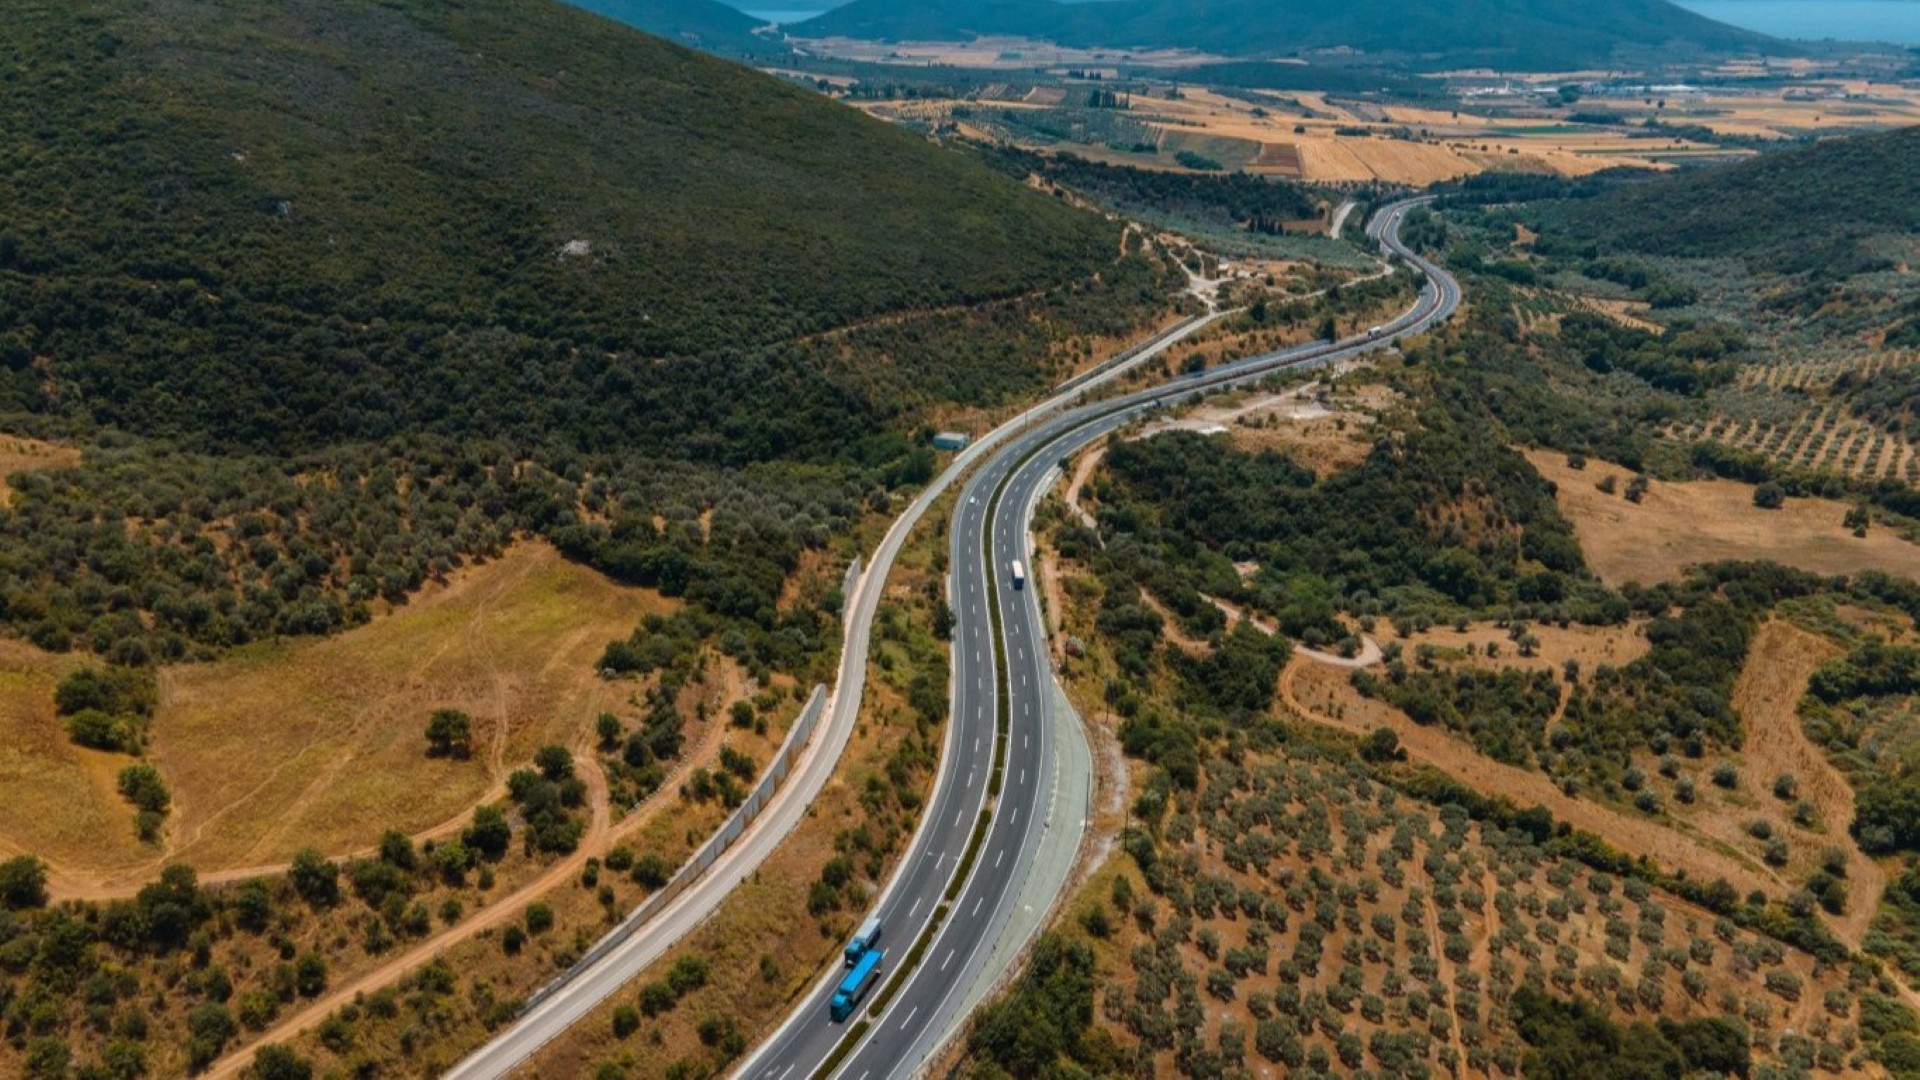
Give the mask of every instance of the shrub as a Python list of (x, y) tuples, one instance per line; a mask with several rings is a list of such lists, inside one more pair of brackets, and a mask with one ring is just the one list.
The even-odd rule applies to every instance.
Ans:
[(314, 849), (306, 849), (296, 853), (288, 871), (288, 878), (297, 894), (314, 907), (330, 907), (340, 899), (339, 868)]
[(435, 711), (429, 719), (426, 729), (430, 755), (465, 758), (470, 755), (472, 743), (472, 720), (466, 713), (458, 709), (444, 708)]
[(621, 1004), (614, 1009), (611, 1020), (613, 1032), (616, 1038), (624, 1039), (631, 1035), (638, 1028), (640, 1021), (639, 1013), (633, 1005)]
[(32, 856), (22, 855), (0, 862), (0, 904), (11, 910), (44, 907), (48, 901), (46, 864)]
[(537, 935), (546, 932), (554, 927), (555, 917), (550, 906), (544, 903), (533, 903), (527, 908), (524, 917), (528, 933)]

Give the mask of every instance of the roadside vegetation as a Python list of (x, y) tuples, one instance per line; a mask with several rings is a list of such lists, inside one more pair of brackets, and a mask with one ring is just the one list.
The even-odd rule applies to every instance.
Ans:
[[(1331, 467), (1290, 456), (1306, 443), (1150, 427), (1111, 440), (1071, 514), (1051, 517), (1067, 668), (1133, 766), (1119, 848), (1070, 901), (1015, 990), (974, 1023), (967, 1063), (980, 1076), (1151, 1070), (1200, 1077), (1282, 1066), (1311, 1075), (1800, 1076), (1875, 1067), (1913, 1076), (1916, 925), (1910, 833), (1912, 642), (1920, 603), (1906, 481), (1879, 468), (1790, 472), (1674, 436), (1700, 408), (1740, 389), (1783, 343), (1836, 328), (1786, 313), (1753, 329), (1721, 302), (1734, 278), (1704, 279), (1699, 263), (1556, 240), (1529, 208), (1482, 212), (1473, 203), (1513, 185), (1480, 181), (1409, 231), (1469, 276), (1470, 307), (1454, 325), (1363, 377), (1386, 384), (1368, 424), (1345, 429), (1363, 448)], [(1674, 559), (1657, 575), (1602, 578), (1582, 551), (1594, 502), (1569, 503), (1555, 485), (1597, 485), (1626, 528), (1657, 483), (1677, 493), (1704, 476), (1742, 481), (1744, 508), (1760, 516), (1825, 495), (1832, 531), (1752, 544), (1747, 560)], [(1248, 696), (1232, 678), (1188, 679), (1199, 658), (1248, 672)], [(1839, 545), (1804, 570), (1766, 560), (1813, 544)], [(1284, 672), (1250, 660), (1253, 643), (1277, 651)], [(1850, 556), (1848, 530), (1886, 540)], [(1602, 195), (1571, 206), (1598, 222)], [(1856, 375), (1833, 393), (1852, 396), (1871, 382)], [(1533, 460), (1566, 462), (1547, 482)]]
[[(942, 596), (947, 546), (943, 502), (902, 550), (875, 620), (868, 682), (860, 719), (833, 781), (779, 849), (700, 926), (624, 989), (540, 1052), (528, 1067), (541, 1074), (641, 1080), (717, 1074), (728, 1069), (754, 1040), (773, 1029), (825, 968), (838, 963), (847, 938), (869, 911), (874, 895), (892, 873), (919, 817), (941, 749), (947, 712), (949, 660), (944, 636), (951, 624)], [(468, 1029), (449, 1035), (448, 1050), (470, 1050), (479, 1033)]]

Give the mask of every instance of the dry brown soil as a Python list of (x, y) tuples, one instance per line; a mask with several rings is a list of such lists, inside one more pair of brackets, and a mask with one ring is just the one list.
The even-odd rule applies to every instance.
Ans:
[(1883, 528), (1857, 539), (1842, 524), (1849, 505), (1835, 500), (1792, 497), (1781, 510), (1766, 510), (1753, 506), (1753, 486), (1724, 479), (1675, 483), (1653, 480), (1644, 501), (1636, 505), (1619, 494), (1606, 495), (1595, 487), (1605, 476), (1615, 476), (1621, 492), (1633, 474), (1624, 468), (1593, 459), (1582, 471), (1569, 467), (1564, 454), (1545, 450), (1524, 451), (1540, 474), (1557, 485), (1559, 507), (1573, 523), (1590, 566), (1610, 585), (1634, 581), (1649, 585), (1677, 577), (1687, 566), (1722, 560), (1771, 560), (1816, 573), (1850, 573), (1869, 568), (1920, 578), (1920, 547)]

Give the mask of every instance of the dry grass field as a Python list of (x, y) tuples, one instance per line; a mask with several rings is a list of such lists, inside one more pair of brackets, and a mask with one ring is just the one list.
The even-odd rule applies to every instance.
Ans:
[(1848, 573), (1871, 568), (1920, 578), (1920, 547), (1887, 530), (1875, 529), (1858, 539), (1842, 526), (1848, 505), (1834, 500), (1794, 498), (1779, 510), (1763, 510), (1752, 505), (1753, 486), (1723, 479), (1680, 483), (1653, 481), (1645, 499), (1638, 505), (1598, 490), (1597, 483), (1611, 474), (1622, 488), (1631, 471), (1596, 460), (1580, 471), (1568, 466), (1564, 455), (1540, 449), (1525, 452), (1537, 471), (1558, 486), (1558, 505), (1575, 526), (1590, 566), (1610, 585), (1633, 581), (1649, 584), (1677, 577), (1686, 566), (1722, 560), (1772, 560), (1817, 573)]
[(10, 502), (11, 490), (5, 479), (18, 473), (37, 470), (70, 467), (80, 464), (81, 452), (76, 448), (18, 436), (0, 434), (0, 507)]
[(1795, 829), (1790, 823), (1787, 801), (1763, 796), (1761, 801), (1775, 818), (1775, 833), (1797, 841), (1789, 870), (1802, 881), (1816, 867), (1820, 849), (1832, 844), (1845, 852), (1850, 896), (1847, 911), (1833, 921), (1837, 935), (1855, 945), (1863, 939), (1886, 885), (1887, 871), (1860, 851), (1845, 827), (1854, 819), (1855, 793), (1852, 785), (1822, 750), (1810, 742), (1797, 711), (1813, 671), (1843, 650), (1828, 639), (1782, 621), (1770, 621), (1757, 634), (1734, 692), (1733, 704), (1746, 730), (1740, 759), (1756, 789), (1780, 776), (1794, 776), (1801, 796), (1816, 808), (1819, 832)]
[(0, 814), (0, 854), (32, 853), (58, 862), (80, 857), (108, 866), (149, 860), (153, 853), (141, 846), (130, 823), (132, 811), (115, 791), (115, 775), (126, 758), (77, 747), (67, 737), (54, 709), (53, 691), (60, 678), (83, 663), (78, 657), (49, 654), (20, 641), (0, 641), (0, 789), (8, 793)]
[[(388, 827), (417, 832), (463, 813), (514, 766), (546, 742), (573, 743), (602, 710), (620, 711), (630, 688), (598, 679), (593, 665), (607, 642), (630, 632), (642, 614), (666, 609), (654, 594), (619, 587), (541, 544), (523, 544), (489, 565), (469, 569), (386, 618), (328, 640), (271, 645), (210, 665), (164, 671), (153, 753), (178, 793), (170, 855), (206, 868), (279, 862), (307, 845), (335, 851), (371, 844)], [(474, 717), (476, 753), (464, 762), (425, 756), (424, 718), (440, 707), (462, 708)]]
[[(130, 808), (113, 790), (114, 773), (129, 759), (73, 748), (52, 711), (51, 688), (72, 661), (9, 643), (0, 653), (0, 724), (7, 734), (0, 756), (11, 796), (0, 814), (0, 847), (30, 851), (54, 865), (56, 886), (110, 891), (150, 875), (162, 861), (187, 861), (209, 876), (281, 863), (303, 847), (338, 853), (370, 847), (387, 828), (419, 833), (462, 815), (545, 742), (577, 743), (601, 711), (627, 712), (631, 686), (599, 680), (593, 666), (606, 642), (629, 633), (642, 614), (668, 608), (656, 594), (619, 586), (568, 561), (545, 544), (526, 543), (488, 564), (465, 569), (389, 615), (331, 639), (261, 644), (214, 663), (163, 669), (150, 753), (174, 794), (174, 807), (161, 846), (145, 848), (134, 839)], [(427, 757), (423, 733), (427, 715), (441, 707), (462, 708), (474, 718), (475, 753), (465, 761)]]

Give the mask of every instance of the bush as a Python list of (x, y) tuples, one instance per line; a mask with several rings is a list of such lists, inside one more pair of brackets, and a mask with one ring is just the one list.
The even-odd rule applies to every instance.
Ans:
[(64, 722), (69, 737), (74, 743), (92, 749), (131, 754), (139, 754), (143, 748), (143, 742), (137, 722), (128, 717), (115, 717), (96, 709), (89, 708), (67, 716)]
[(550, 906), (544, 903), (533, 903), (527, 908), (524, 917), (528, 932), (537, 935), (551, 930), (555, 923), (555, 916)]
[(256, 1054), (253, 1064), (245, 1074), (253, 1080), (310, 1080), (313, 1075), (313, 1065), (287, 1046), (269, 1045), (261, 1048)]
[(340, 899), (339, 868), (314, 849), (306, 849), (296, 853), (288, 871), (288, 878), (296, 893), (315, 908), (330, 907)]
[(611, 1021), (613, 1033), (616, 1038), (625, 1039), (639, 1027), (640, 1017), (634, 1005), (622, 1004), (613, 1009)]
[(47, 882), (47, 865), (33, 856), (22, 855), (0, 862), (0, 905), (13, 910), (44, 907), (48, 901)]
[(143, 762), (124, 767), (117, 776), (117, 791), (140, 810), (163, 815), (170, 807), (170, 795), (157, 768), (151, 764)]
[(301, 955), (295, 964), (295, 989), (302, 997), (315, 998), (325, 990), (328, 980), (329, 970), (325, 959), (317, 953), (309, 952)]
[(631, 877), (634, 882), (649, 890), (656, 890), (665, 886), (671, 878), (671, 868), (661, 856), (652, 852), (638, 858), (632, 865)]
[(426, 732), (430, 755), (464, 758), (470, 755), (472, 743), (472, 723), (469, 715), (458, 709), (445, 708), (434, 711), (428, 722)]
[(1865, 852), (1875, 854), (1920, 849), (1920, 776), (1903, 774), (1876, 779), (1860, 790), (1850, 831)]

